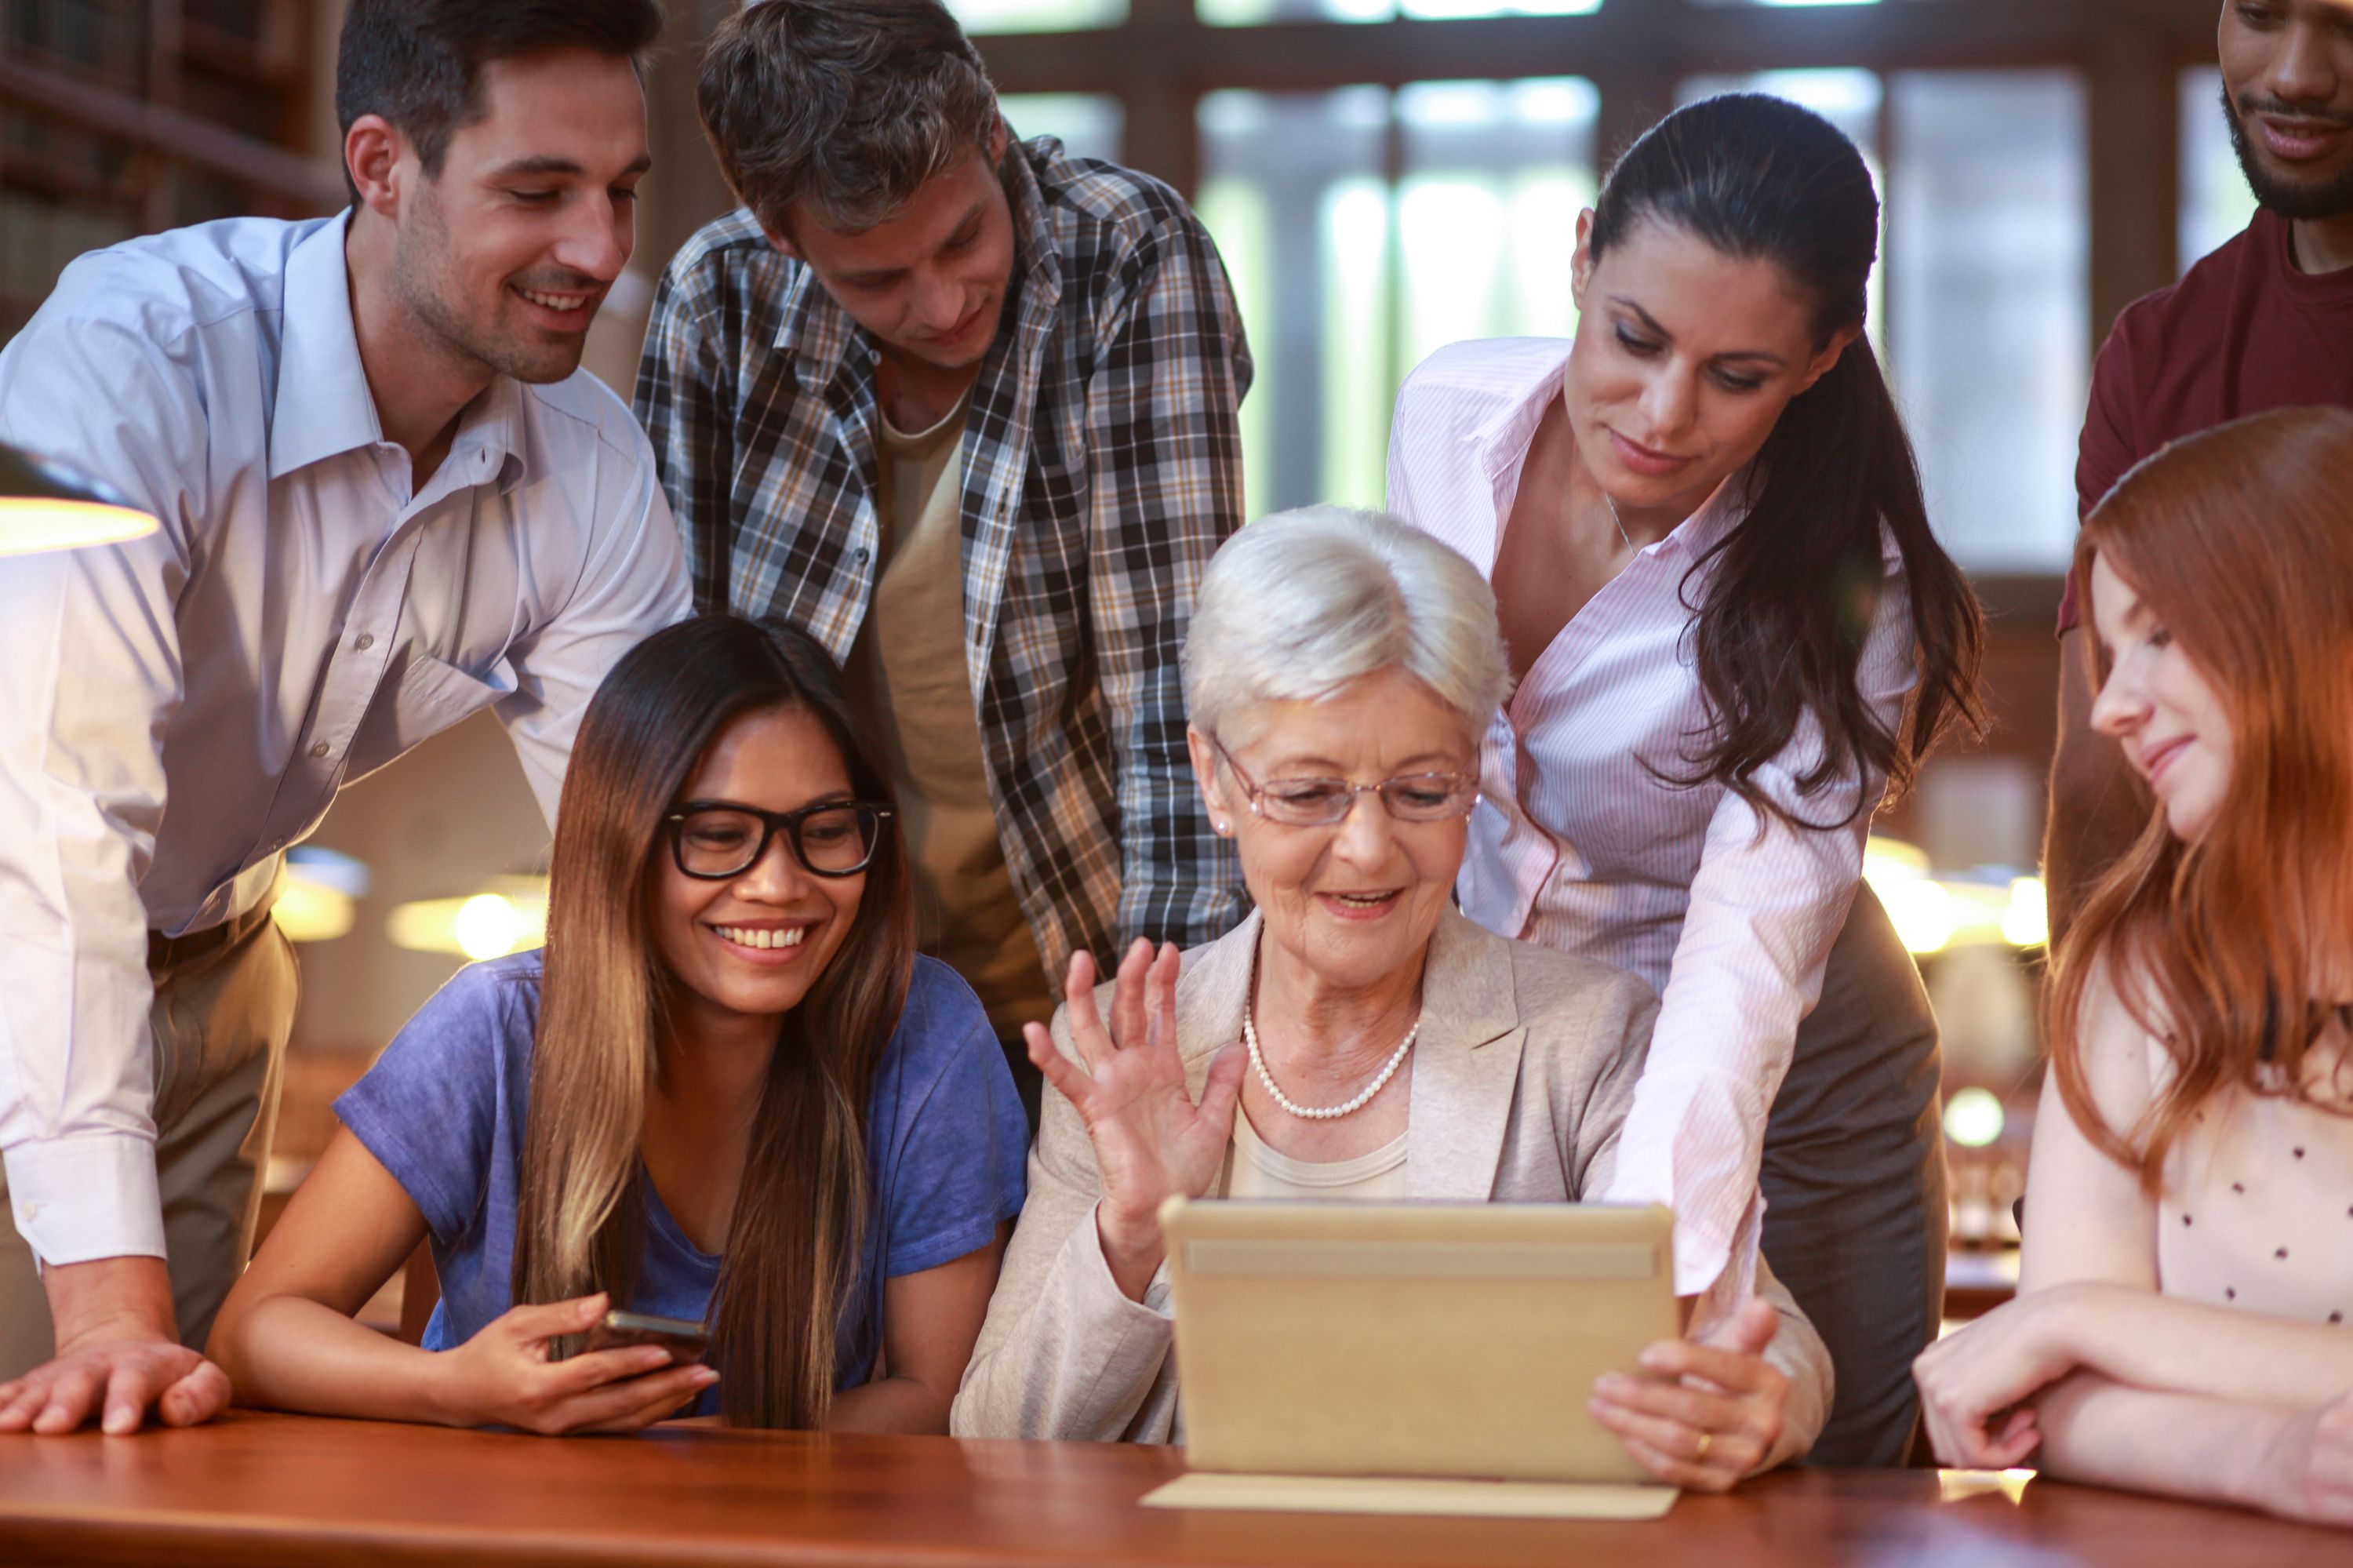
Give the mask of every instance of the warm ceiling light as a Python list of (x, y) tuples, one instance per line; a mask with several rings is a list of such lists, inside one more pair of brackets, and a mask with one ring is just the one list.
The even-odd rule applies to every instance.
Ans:
[(0, 556), (64, 549), (123, 542), (153, 533), (158, 521), (102, 483), (59, 463), (0, 443)]
[(393, 944), (406, 949), (456, 954), (479, 961), (543, 944), (548, 886), (544, 875), (492, 877), (484, 891), (466, 896), (414, 901), (397, 906), (391, 911), (387, 929)]

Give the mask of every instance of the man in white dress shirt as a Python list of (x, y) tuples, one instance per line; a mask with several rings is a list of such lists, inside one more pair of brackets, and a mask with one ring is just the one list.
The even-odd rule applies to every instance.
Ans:
[(162, 519), (158, 535), (131, 545), (8, 561), (0, 579), (0, 1430), (66, 1431), (100, 1414), (109, 1433), (206, 1419), (227, 1402), (227, 1382), (196, 1350), (248, 1250), (294, 996), (292, 956), (267, 916), (284, 851), (319, 823), (339, 788), (481, 707), (498, 712), (551, 819), (577, 718), (606, 669), (637, 640), (688, 612), (682, 557), (646, 441), (623, 404), (578, 366), (587, 328), (633, 245), (632, 191), (649, 163), (638, 60), (660, 26), (651, 0), (353, 0), (340, 46), (337, 101), (353, 207), (326, 221), (229, 220), (133, 240), (80, 259), (0, 359), (0, 440), (56, 457), (111, 484)]

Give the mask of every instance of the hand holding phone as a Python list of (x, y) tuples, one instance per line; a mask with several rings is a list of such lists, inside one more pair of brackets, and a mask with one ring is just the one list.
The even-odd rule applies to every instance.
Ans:
[(551, 1341), (566, 1335), (594, 1334), (603, 1330), (608, 1301), (602, 1294), (561, 1302), (512, 1308), (456, 1348), (429, 1358), (446, 1421), (459, 1425), (506, 1425), (543, 1434), (634, 1431), (672, 1415), (718, 1381), (716, 1370), (691, 1361), (702, 1353), (702, 1326), (671, 1319), (652, 1319), (684, 1329), (682, 1350), (649, 1338), (594, 1347), (562, 1361), (550, 1360)]
[(674, 1364), (684, 1365), (701, 1361), (707, 1350), (708, 1334), (704, 1324), (682, 1319), (617, 1309), (606, 1311), (589, 1332), (586, 1349), (594, 1351), (640, 1345), (657, 1345), (670, 1351)]

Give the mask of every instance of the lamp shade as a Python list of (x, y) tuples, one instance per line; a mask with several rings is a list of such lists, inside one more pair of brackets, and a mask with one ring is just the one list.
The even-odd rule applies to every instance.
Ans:
[(0, 443), (0, 556), (116, 543), (139, 537), (156, 530), (157, 520), (101, 482), (59, 463)]

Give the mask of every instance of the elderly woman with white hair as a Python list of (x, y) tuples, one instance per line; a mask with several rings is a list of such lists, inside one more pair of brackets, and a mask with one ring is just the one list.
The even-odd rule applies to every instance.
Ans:
[[(1492, 592), (1468, 561), (1389, 516), (1321, 506), (1259, 520), (1226, 544), (1205, 574), (1184, 659), (1191, 758), (1216, 831), (1235, 839), (1256, 912), (1228, 936), (1182, 955), (1139, 941), (1100, 991), (1089, 956), (1074, 955), (1054, 1025), (1025, 1032), (1048, 1086), (1027, 1201), (951, 1418), (957, 1435), (1167, 1442), (1181, 1425), (1157, 1208), (1168, 1195), (1338, 1200), (1573, 1201), (1603, 1192), (1658, 1004), (1644, 982), (1597, 962), (1491, 936), (1450, 905), (1478, 788), (1479, 742), (1509, 683)], [(1831, 1389), (1828, 1353), (1786, 1292), (1760, 1271), (1759, 1297), (1691, 1337), (1651, 1346), (1639, 1371), (1601, 1380), (1589, 1407), (1651, 1474), (1683, 1487), (1715, 1489), (1804, 1452), (1821, 1425)]]

